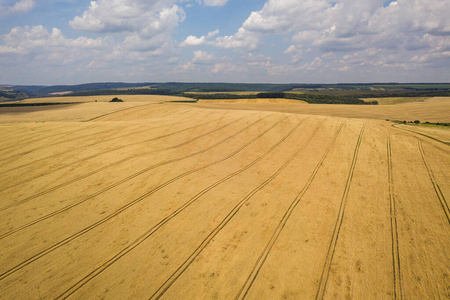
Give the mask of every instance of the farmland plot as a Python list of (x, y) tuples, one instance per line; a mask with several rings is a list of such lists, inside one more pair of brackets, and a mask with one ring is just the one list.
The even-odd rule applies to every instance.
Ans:
[(131, 107), (93, 118), (89, 122), (7, 123), (0, 125), (0, 175), (0, 299), (71, 299), (279, 299), (417, 299), (450, 297), (450, 228), (448, 207), (450, 172), (449, 146), (436, 140), (395, 128), (382, 121), (301, 115), (275, 112), (216, 110), (173, 104), (156, 104)]

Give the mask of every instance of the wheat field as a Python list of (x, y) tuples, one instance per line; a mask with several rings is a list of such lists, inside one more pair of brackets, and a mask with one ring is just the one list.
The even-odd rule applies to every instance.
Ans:
[[(232, 108), (227, 104), (171, 104), (148, 96), (148, 101), (117, 103), (87, 103), (27, 112), (0, 110), (0, 264), (0, 299), (408, 299), (444, 299), (450, 297), (450, 225), (448, 201), (450, 194), (450, 152), (445, 129), (393, 128), (392, 123), (365, 117), (364, 107), (349, 118), (323, 112), (321, 116), (304, 111), (286, 112), (292, 104), (272, 104), (272, 109), (261, 109), (261, 105), (239, 104)], [(330, 110), (349, 114), (348, 106), (332, 106)], [(426, 115), (427, 101), (405, 105), (422, 105)], [(442, 111), (433, 117), (442, 120), (447, 114)], [(430, 105), (444, 105), (440, 99)], [(311, 105), (298, 104), (299, 110)]]

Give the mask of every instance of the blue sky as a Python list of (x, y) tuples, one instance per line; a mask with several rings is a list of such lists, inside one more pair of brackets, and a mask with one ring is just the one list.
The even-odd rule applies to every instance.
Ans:
[(370, 0), (355, 1), (351, 0), (103, 0), (92, 1), (64, 0), (0, 0), (0, 84), (72, 84), (107, 81), (142, 82), (184, 81), (301, 83), (372, 82), (450, 82), (450, 76), (450, 2), (446, 0), (400, 0), (396, 1)]

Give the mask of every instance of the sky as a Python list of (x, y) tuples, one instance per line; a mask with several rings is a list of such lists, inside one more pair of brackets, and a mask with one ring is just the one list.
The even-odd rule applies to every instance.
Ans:
[(334, 0), (155, 0), (0, 0), (0, 84), (54, 85), (59, 84), (77, 84), (93, 82), (226, 82), (271, 83), (426, 82), (450, 82), (450, 0)]

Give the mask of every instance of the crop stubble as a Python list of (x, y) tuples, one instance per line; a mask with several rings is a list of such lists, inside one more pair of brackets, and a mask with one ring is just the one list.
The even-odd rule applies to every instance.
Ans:
[[(160, 104), (143, 106), (105, 115), (87, 123), (72, 122), (56, 129), (47, 124), (22, 123), (2, 125), (0, 136), (6, 141), (1, 146), (2, 177), (0, 211), (0, 298), (168, 298), (272, 299), (282, 297), (294, 299), (373, 298), (411, 299), (449, 297), (449, 273), (448, 146), (423, 136), (415, 136), (377, 121), (245, 111), (209, 110), (182, 105)], [(15, 125), (20, 133), (13, 136)]]

